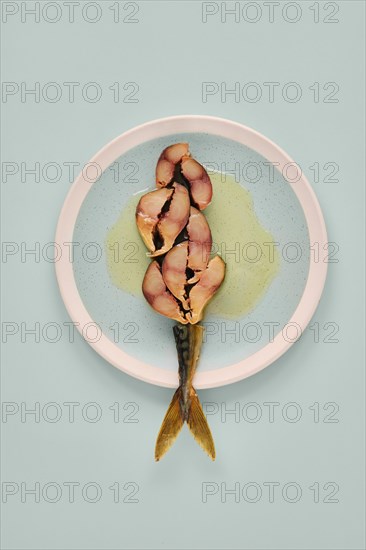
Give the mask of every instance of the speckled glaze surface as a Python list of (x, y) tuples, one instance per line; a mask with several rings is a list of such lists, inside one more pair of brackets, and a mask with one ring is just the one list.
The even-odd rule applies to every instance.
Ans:
[[(164, 386), (177, 386), (177, 362), (172, 330), (173, 322), (155, 313), (143, 299), (124, 292), (113, 285), (108, 272), (106, 257), (106, 235), (131, 195), (153, 186), (156, 161), (163, 148), (174, 142), (187, 141), (194, 157), (203, 164), (223, 172), (234, 173), (239, 185), (244, 186), (252, 196), (255, 212), (260, 222), (273, 236), (280, 254), (279, 272), (258, 304), (242, 318), (230, 319), (207, 315), (204, 320), (208, 329), (195, 382), (197, 388), (213, 387), (231, 383), (251, 375), (268, 365), (285, 352), (295, 339), (297, 332), (305, 328), (316, 308), (326, 278), (325, 245), (327, 238), (323, 218), (315, 196), (304, 176), (293, 167), (291, 159), (275, 145), (255, 131), (230, 121), (212, 117), (182, 116), (151, 122), (127, 132), (109, 144), (91, 160), (102, 168), (102, 174), (95, 182), (87, 180), (82, 173), (73, 184), (60, 216), (56, 237), (58, 244), (70, 241), (79, 243), (72, 263), (64, 259), (56, 264), (57, 277), (65, 304), (72, 318), (82, 328), (88, 323), (97, 323), (102, 331), (90, 343), (98, 353), (118, 368), (142, 380)], [(246, 242), (245, 235), (238, 235), (236, 249), (241, 253)], [(310, 246), (319, 243), (320, 258), (310, 256)], [(137, 246), (144, 246), (137, 241), (124, 255)], [(128, 269), (128, 261), (123, 261), (121, 269)]]

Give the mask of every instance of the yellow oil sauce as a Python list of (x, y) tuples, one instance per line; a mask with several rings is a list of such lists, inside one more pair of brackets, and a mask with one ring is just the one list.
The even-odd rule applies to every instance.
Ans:
[[(219, 254), (226, 263), (226, 275), (223, 284), (206, 308), (206, 314), (214, 314), (225, 318), (236, 319), (248, 313), (265, 293), (279, 269), (279, 255), (274, 243), (273, 237), (260, 223), (255, 213), (252, 199), (249, 192), (245, 189), (231, 176), (219, 173), (210, 174), (213, 187), (213, 199), (211, 204), (204, 212), (211, 229), (213, 241), (213, 254)], [(114, 285), (127, 292), (143, 299), (141, 288), (143, 277), (150, 261), (146, 254), (146, 249), (139, 235), (135, 222), (135, 207), (144, 192), (132, 196), (116, 223), (108, 232), (106, 241), (107, 263), (110, 276)]]

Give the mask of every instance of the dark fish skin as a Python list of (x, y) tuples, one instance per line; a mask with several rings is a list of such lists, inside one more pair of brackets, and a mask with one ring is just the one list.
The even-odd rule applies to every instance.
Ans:
[(204, 414), (197, 394), (192, 384), (197, 367), (205, 327), (195, 324), (184, 325), (179, 323), (173, 326), (173, 331), (177, 349), (179, 369), (179, 386), (174, 394), (158, 435), (155, 450), (155, 458), (158, 462), (174, 443), (185, 421), (195, 439), (211, 458), (215, 460), (215, 448), (211, 432)]
[(201, 347), (202, 343), (204, 328), (198, 325), (188, 325), (177, 324), (173, 328), (177, 351), (179, 368), (178, 372), (180, 385), (182, 389), (182, 396), (181, 409), (184, 421), (188, 421), (188, 414), (191, 404), (190, 395), (190, 391), (192, 387), (192, 381), (196, 370)]

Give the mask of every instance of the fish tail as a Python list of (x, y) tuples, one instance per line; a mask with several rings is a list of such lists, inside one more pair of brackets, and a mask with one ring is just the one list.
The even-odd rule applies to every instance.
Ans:
[(190, 430), (195, 439), (212, 460), (214, 461), (216, 455), (214, 442), (208, 423), (197, 394), (194, 388), (191, 386), (190, 393), (190, 407), (188, 411), (187, 423)]
[(203, 337), (203, 327), (198, 325), (185, 325), (177, 324), (173, 328), (178, 354), (180, 384), (173, 397), (165, 416), (157, 438), (155, 450), (155, 458), (158, 462), (174, 443), (185, 421), (195, 439), (212, 460), (215, 460), (215, 448), (211, 432), (197, 394), (192, 384), (198, 361)]
[(212, 460), (215, 460), (215, 448), (213, 438), (196, 391), (193, 387), (190, 388), (188, 402), (184, 397), (183, 387), (181, 385), (174, 394), (163, 421), (157, 439), (155, 449), (155, 460), (159, 461), (171, 447), (177, 438), (183, 426), (184, 422), (187, 422), (188, 427), (195, 439)]
[(180, 386), (174, 394), (163, 421), (157, 438), (155, 449), (155, 460), (159, 461), (171, 447), (175, 441), (184, 423), (184, 414), (182, 410), (183, 395), (182, 386)]

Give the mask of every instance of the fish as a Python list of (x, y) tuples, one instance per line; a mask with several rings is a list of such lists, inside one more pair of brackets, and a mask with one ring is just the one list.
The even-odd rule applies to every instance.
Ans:
[(184, 181), (190, 194), (192, 205), (200, 210), (205, 209), (211, 202), (213, 192), (210, 178), (204, 167), (192, 157), (187, 143), (178, 143), (165, 148), (161, 154), (158, 161), (155, 174), (156, 178), (156, 185), (159, 189), (170, 185), (177, 176)]
[(144, 296), (147, 301), (155, 311), (172, 319), (180, 322), (183, 324), (189, 323), (182, 314), (181, 310), (178, 303), (174, 298), (171, 292), (167, 289), (166, 284), (163, 278), (161, 268), (158, 261), (154, 260), (149, 266), (145, 274), (142, 285), (142, 289)]
[(187, 143), (176, 143), (164, 149), (158, 160), (155, 173), (156, 190), (142, 196), (136, 208), (136, 223), (142, 239), (148, 249), (147, 255), (151, 260), (142, 282), (142, 292), (149, 305), (158, 313), (176, 322), (173, 331), (177, 352), (179, 385), (173, 396), (157, 437), (155, 449), (155, 460), (159, 461), (173, 445), (185, 422), (197, 442), (213, 461), (216, 456), (214, 441), (206, 418), (193, 383), (198, 364), (204, 333), (204, 326), (198, 323), (203, 319), (205, 307), (219, 289), (225, 277), (227, 265), (218, 254), (211, 259), (212, 239), (210, 228), (202, 211), (209, 205), (212, 199), (212, 184), (205, 168), (192, 157)]
[(193, 379), (196, 371), (204, 334), (204, 327), (196, 324), (183, 325), (179, 323), (173, 326), (173, 330), (178, 357), (179, 371), (179, 385), (174, 394), (161, 426), (157, 439), (155, 449), (155, 460), (159, 461), (171, 447), (177, 438), (184, 424), (187, 423), (189, 429), (197, 442), (214, 462), (216, 455), (214, 441), (206, 418), (197, 394), (193, 386)]
[(154, 257), (162, 255), (171, 249), (178, 235), (187, 224), (190, 213), (190, 204), (189, 195), (187, 189), (181, 185), (173, 182), (171, 188), (162, 188), (148, 193), (142, 196), (137, 206), (136, 213), (136, 223), (141, 236), (145, 244), (149, 250), (148, 257)]

